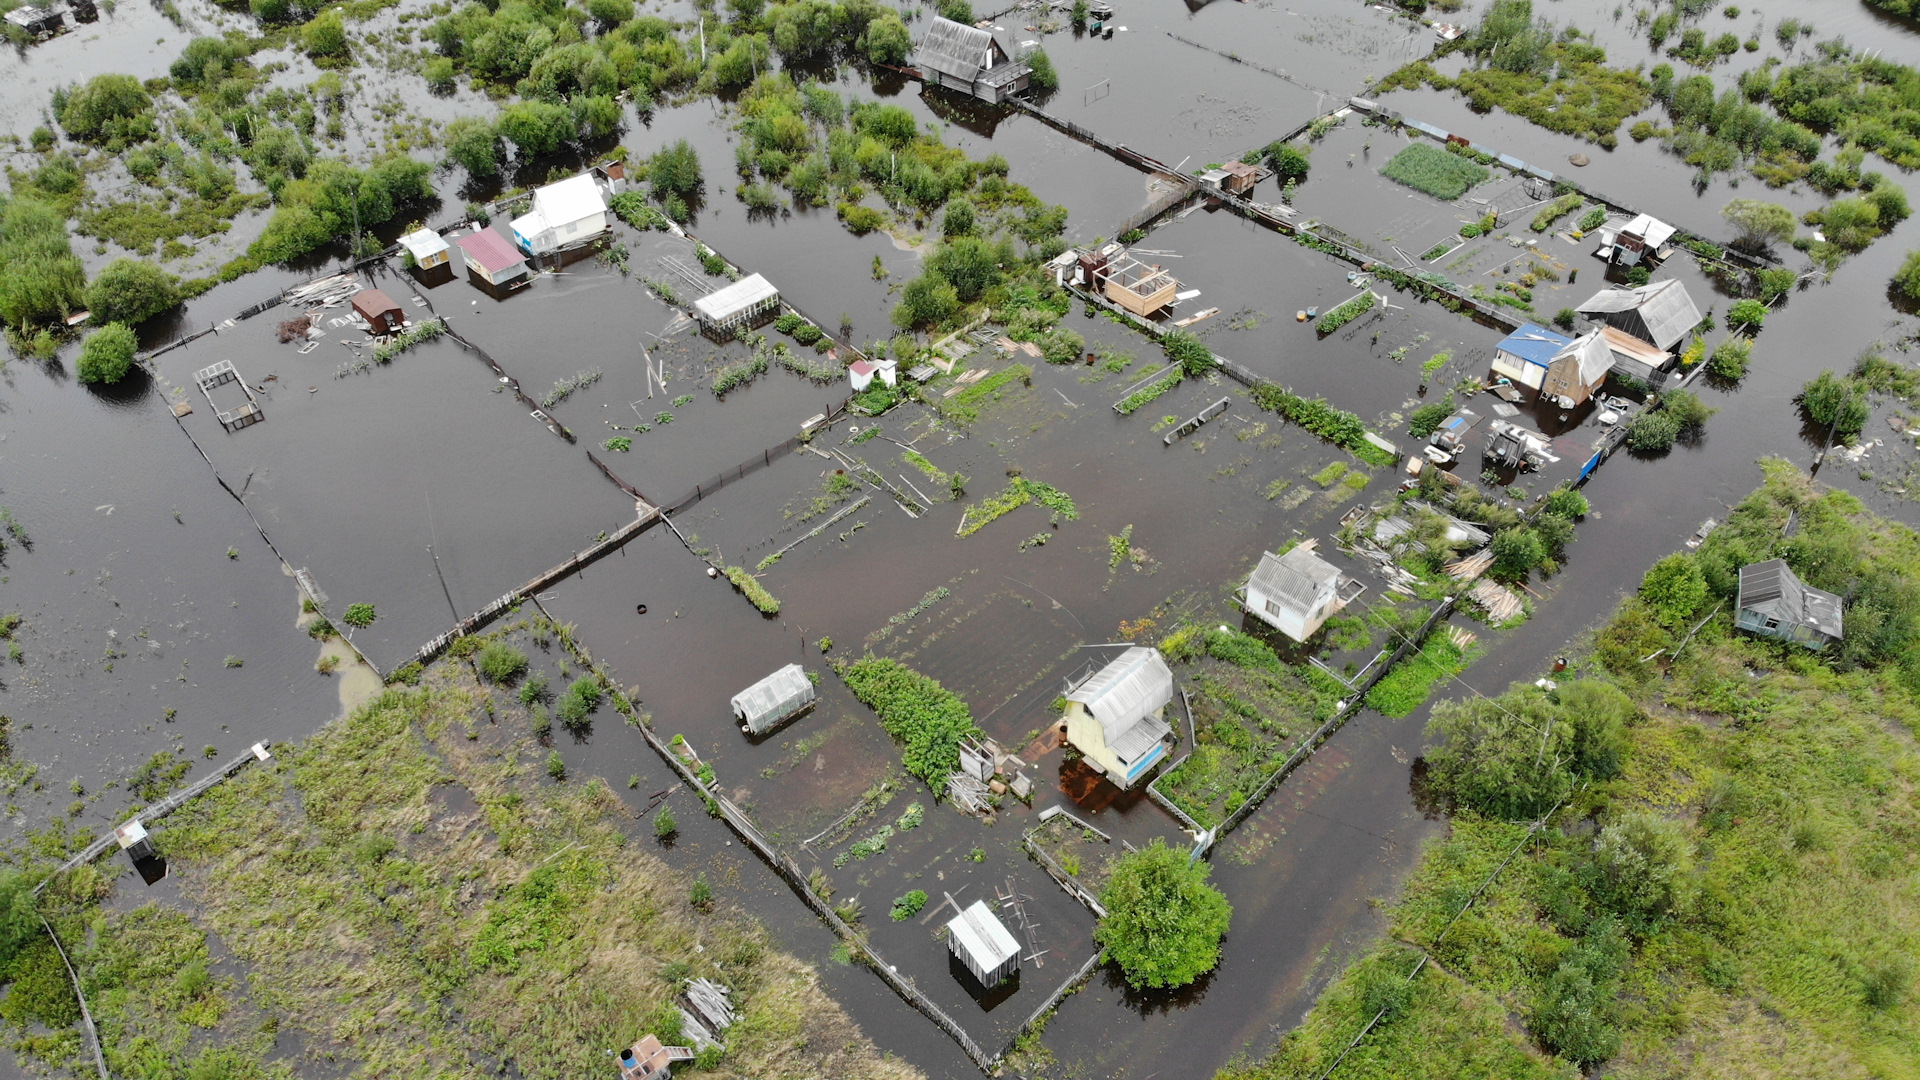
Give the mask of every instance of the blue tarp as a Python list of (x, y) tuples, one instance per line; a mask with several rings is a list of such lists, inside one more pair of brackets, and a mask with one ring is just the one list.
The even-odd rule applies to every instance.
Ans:
[(1546, 367), (1555, 355), (1572, 342), (1570, 337), (1528, 323), (1522, 325), (1510, 335), (1498, 342), (1495, 349), (1508, 353), (1537, 366)]

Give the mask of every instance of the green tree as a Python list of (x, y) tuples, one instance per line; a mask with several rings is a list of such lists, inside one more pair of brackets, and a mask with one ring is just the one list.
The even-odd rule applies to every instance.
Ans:
[(1436, 704), (1425, 734), (1434, 745), (1426, 753), (1428, 781), (1433, 790), (1457, 804), (1503, 820), (1527, 820), (1546, 812), (1573, 790), (1573, 732), (1544, 695), (1530, 688), (1515, 688), (1495, 699), (1476, 697)]
[(1570, 487), (1561, 486), (1550, 492), (1542, 507), (1543, 512), (1557, 514), (1572, 520), (1577, 520), (1586, 516), (1590, 511), (1589, 501), (1580, 492)]
[(836, 38), (836, 10), (828, 0), (793, 0), (777, 6), (772, 14), (774, 47), (786, 59), (806, 59), (831, 48)]
[(702, 169), (697, 153), (687, 139), (680, 139), (675, 143), (656, 152), (648, 163), (648, 177), (654, 199), (665, 203), (670, 195), (688, 202), (698, 195), (703, 185)]
[(735, 21), (745, 24), (751, 24), (757, 21), (766, 8), (765, 0), (727, 0), (727, 6)]
[(350, 54), (349, 42), (342, 13), (337, 9), (331, 9), (314, 18), (301, 29), (300, 38), (302, 48), (311, 57), (324, 60), (339, 60), (347, 58)]
[(1862, 431), (1871, 412), (1865, 392), (1851, 380), (1843, 378), (1828, 369), (1802, 387), (1798, 399), (1809, 418), (1818, 425), (1830, 427), (1837, 437), (1848, 438)]
[(287, 21), (293, 10), (292, 0), (250, 0), (250, 9), (255, 17), (265, 23), (281, 23)]
[(964, 303), (969, 303), (979, 298), (986, 290), (999, 282), (1001, 277), (1000, 253), (995, 246), (978, 237), (962, 236), (944, 240), (926, 262), (927, 272), (938, 276), (952, 285), (959, 300)]
[(553, 152), (573, 139), (575, 132), (574, 119), (566, 106), (538, 100), (514, 102), (502, 111), (498, 125), (499, 134), (514, 144), (518, 156), (523, 159), (539, 157)]
[(499, 172), (504, 149), (498, 128), (489, 120), (477, 117), (460, 117), (446, 124), (442, 139), (448, 161), (459, 165), (473, 177), (490, 177)]
[(1218, 964), (1221, 940), (1229, 928), (1232, 910), (1224, 895), (1207, 883), (1212, 868), (1204, 862), (1190, 863), (1186, 852), (1167, 847), (1157, 836), (1148, 846), (1117, 858), (1100, 898), (1107, 912), (1094, 934), (1132, 987), (1175, 988), (1188, 985)]
[(969, 0), (938, 0), (937, 9), (941, 17), (970, 26), (975, 22), (975, 17)]
[(1727, 320), (1730, 329), (1752, 332), (1761, 329), (1766, 315), (1766, 307), (1761, 301), (1754, 299), (1742, 299), (1734, 302), (1728, 312)]
[(1907, 255), (1893, 277), (1893, 284), (1900, 294), (1910, 300), (1920, 301), (1920, 248)]
[(1265, 149), (1266, 162), (1275, 172), (1277, 179), (1284, 186), (1287, 182), (1303, 183), (1309, 172), (1310, 162), (1307, 152), (1289, 142), (1275, 141)]
[(1707, 420), (1719, 410), (1707, 405), (1692, 390), (1676, 389), (1663, 393), (1662, 398), (1662, 410), (1678, 423), (1681, 433), (1689, 436), (1697, 434), (1704, 426)]
[(61, 125), (71, 137), (84, 141), (107, 144), (110, 149), (152, 138), (156, 134), (152, 100), (137, 78), (121, 74), (106, 74), (95, 77), (82, 86), (56, 94), (55, 103)]
[(1722, 340), (1714, 349), (1708, 361), (1708, 372), (1716, 377), (1728, 380), (1737, 380), (1744, 377), (1750, 365), (1752, 342), (1749, 338), (1733, 335)]
[(1043, 48), (1036, 48), (1024, 58), (1030, 69), (1029, 85), (1032, 90), (1041, 94), (1046, 94), (1058, 89), (1059, 83), (1059, 76), (1049, 56)]
[(86, 300), (93, 321), (98, 324), (116, 322), (134, 325), (177, 305), (181, 299), (177, 277), (144, 260), (123, 256), (106, 266), (87, 287)]
[(1787, 207), (1764, 201), (1740, 198), (1731, 200), (1723, 207), (1722, 217), (1739, 231), (1738, 243), (1749, 248), (1764, 248), (1775, 243), (1785, 243), (1792, 240), (1796, 229), (1795, 215)]
[(1572, 767), (1581, 776), (1603, 780), (1619, 774), (1630, 746), (1629, 727), (1639, 719), (1639, 711), (1630, 698), (1614, 684), (1603, 679), (1583, 678), (1560, 686), (1556, 692), (1562, 717), (1573, 728)]
[(1670, 449), (1680, 434), (1680, 423), (1671, 415), (1663, 411), (1644, 412), (1635, 418), (1628, 427), (1627, 444), (1631, 450), (1644, 453), (1656, 453)]
[(1659, 622), (1671, 629), (1677, 629), (1695, 615), (1707, 596), (1707, 585), (1698, 561), (1691, 554), (1675, 553), (1656, 562), (1644, 576), (1638, 594), (1648, 605)]
[(975, 213), (972, 203), (964, 199), (954, 199), (946, 205), (942, 218), (942, 234), (947, 237), (964, 236), (972, 233), (975, 226)]
[(895, 306), (892, 317), (896, 326), (904, 330), (935, 325), (949, 318), (960, 306), (960, 299), (953, 285), (929, 269), (908, 283), (901, 291), (901, 299)]
[(1494, 534), (1490, 546), (1494, 558), (1490, 573), (1503, 580), (1513, 581), (1523, 579), (1548, 556), (1546, 546), (1532, 529), (1522, 525), (1503, 529)]
[(35, 200), (0, 196), (0, 321), (21, 332), (34, 325), (50, 323), (79, 308), (84, 301), (85, 270), (71, 250), (64, 215)]
[(632, 19), (635, 12), (633, 0), (589, 0), (587, 7), (589, 15), (604, 26), (610, 27), (617, 26)]
[(1680, 824), (1652, 812), (1634, 812), (1602, 829), (1593, 851), (1594, 884), (1590, 891), (1600, 903), (1636, 928), (1650, 928), (1670, 915), (1685, 912), (1693, 894), (1693, 846)]
[(1765, 269), (1758, 272), (1757, 283), (1761, 294), (1760, 298), (1764, 304), (1770, 304), (1794, 288), (1800, 277), (1794, 271), (1782, 267)]
[(904, 23), (896, 14), (889, 12), (876, 19), (869, 25), (865, 38), (865, 55), (871, 63), (898, 66), (904, 64), (911, 50), (912, 44), (911, 36)]
[(94, 384), (113, 384), (124, 378), (132, 368), (138, 340), (127, 324), (111, 323), (88, 335), (83, 345), (77, 366), (77, 374), (81, 381)]

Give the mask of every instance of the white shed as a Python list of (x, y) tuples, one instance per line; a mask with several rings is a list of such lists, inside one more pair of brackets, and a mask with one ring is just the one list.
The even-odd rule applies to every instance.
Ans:
[(1320, 629), (1326, 619), (1344, 607), (1347, 598), (1343, 596), (1343, 575), (1339, 569), (1321, 558), (1305, 543), (1281, 555), (1266, 552), (1246, 584), (1246, 609), (1296, 642), (1304, 642)]
[(781, 302), (779, 291), (760, 274), (754, 273), (693, 302), (694, 312), (704, 331), (724, 337), (731, 337), (761, 318), (770, 316), (777, 312)]
[(731, 699), (732, 709), (746, 732), (755, 735), (763, 734), (808, 708), (816, 699), (815, 686), (798, 663), (787, 665), (742, 691)]
[(948, 941), (951, 954), (962, 963), (985, 988), (992, 988), (1017, 972), (1020, 964), (1020, 949), (1018, 943), (984, 900), (977, 900), (947, 923)]
[(535, 190), (531, 212), (512, 221), (511, 228), (516, 242), (530, 254), (537, 256), (596, 236), (609, 228), (608, 206), (600, 177), (592, 173), (585, 173)]
[(1172, 674), (1157, 649), (1134, 645), (1068, 693), (1065, 718), (1067, 741), (1082, 753), (1089, 764), (1122, 789), (1131, 787), (1166, 752), (1173, 733), (1160, 714), (1174, 692)]

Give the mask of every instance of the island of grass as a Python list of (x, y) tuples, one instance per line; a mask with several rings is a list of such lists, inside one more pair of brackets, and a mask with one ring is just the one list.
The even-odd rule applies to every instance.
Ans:
[(1381, 174), (1396, 182), (1449, 202), (1457, 200), (1472, 187), (1489, 179), (1491, 175), (1489, 170), (1469, 159), (1452, 153), (1426, 142), (1415, 142), (1402, 149), (1380, 170)]

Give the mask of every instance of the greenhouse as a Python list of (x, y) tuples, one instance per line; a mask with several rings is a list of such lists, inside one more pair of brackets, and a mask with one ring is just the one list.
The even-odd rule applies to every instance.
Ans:
[(733, 711), (747, 733), (754, 735), (764, 734), (812, 705), (816, 698), (814, 685), (800, 664), (791, 664), (780, 669), (731, 698)]

